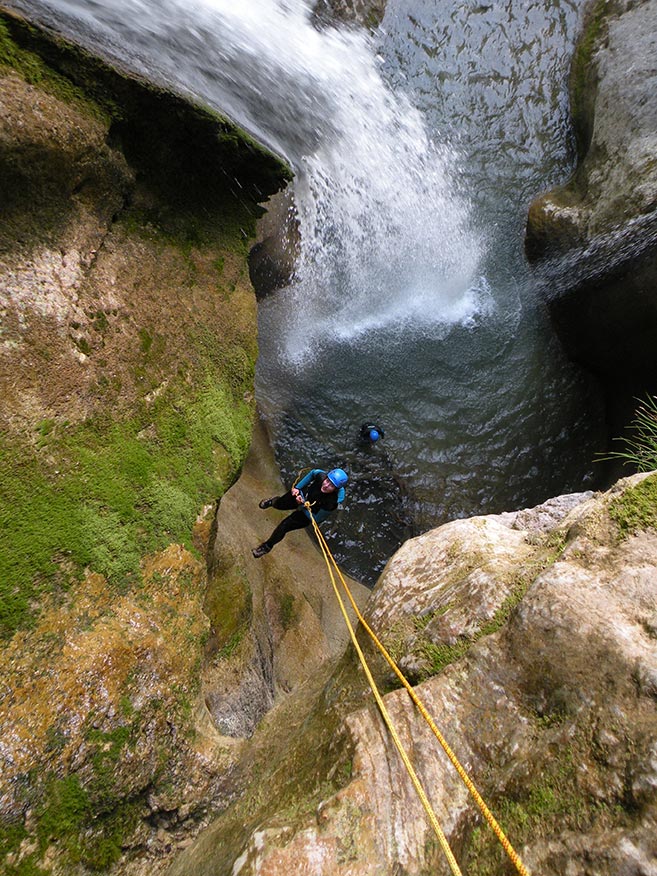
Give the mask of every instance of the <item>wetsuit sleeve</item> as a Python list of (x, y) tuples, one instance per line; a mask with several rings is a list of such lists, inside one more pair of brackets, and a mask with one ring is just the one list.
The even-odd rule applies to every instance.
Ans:
[(296, 489), (303, 490), (313, 478), (317, 474), (323, 470), (317, 469), (313, 469), (306, 475), (296, 484)]
[(339, 505), (340, 504), (344, 501), (345, 495), (345, 490), (343, 487), (339, 487), (338, 495), (337, 500)]

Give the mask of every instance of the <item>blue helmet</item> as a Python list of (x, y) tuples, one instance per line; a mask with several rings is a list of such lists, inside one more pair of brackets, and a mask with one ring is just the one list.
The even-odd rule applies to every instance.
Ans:
[(346, 484), (348, 480), (348, 476), (345, 471), (339, 468), (335, 468), (327, 473), (327, 477), (332, 484), (337, 488), (341, 488)]
[(370, 439), (373, 443), (379, 440), (380, 436), (380, 434), (378, 430), (374, 428), (372, 428), (369, 432), (369, 437)]

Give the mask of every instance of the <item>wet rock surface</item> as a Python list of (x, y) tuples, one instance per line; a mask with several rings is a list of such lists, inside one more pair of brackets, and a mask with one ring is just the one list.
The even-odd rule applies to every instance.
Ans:
[(314, 6), (314, 14), (318, 22), (324, 26), (333, 24), (337, 21), (358, 25), (373, 29), (382, 21), (386, 6), (386, 0), (317, 0)]
[[(418, 694), (531, 871), (552, 874), (648, 872), (654, 858), (657, 791), (654, 781), (654, 677), (657, 666), (654, 599), (657, 586), (657, 543), (654, 509), (641, 525), (635, 509), (654, 505), (656, 475), (624, 480), (606, 494), (565, 499), (563, 511), (549, 528), (539, 508), (528, 517), (530, 529), (514, 528), (496, 516), (457, 521), (406, 543), (388, 564), (366, 610), (367, 618), (399, 661), (417, 660)], [(369, 698), (351, 658), (345, 656), (319, 693), (305, 689), (306, 702), (291, 697), (299, 716), (292, 745), (305, 751), (304, 769), (290, 780), (290, 752), (271, 754), (272, 734), (281, 733), (290, 715), (273, 711), (252, 742), (268, 750), (269, 768), (258, 774), (258, 793), (215, 824), (174, 863), (171, 874), (286, 873), (360, 874), (450, 872), (378, 713), (363, 701)], [(464, 872), (472, 874), (509, 872), (504, 857), (455, 772), (404, 691), (392, 691), (384, 699)], [(280, 804), (295, 777), (298, 794), (294, 810)], [(318, 768), (314, 794), (301, 779)], [(333, 726), (330, 745), (319, 728)], [(378, 665), (377, 676), (384, 683), (387, 672)]]
[(657, 299), (654, 292), (657, 275), (657, 169), (654, 159), (657, 143), (657, 76), (653, 61), (657, 48), (657, 4), (652, 0), (639, 3), (593, 4), (576, 54), (571, 79), (571, 98), (582, 160), (569, 183), (537, 198), (529, 209), (526, 243), (527, 255), (546, 272), (545, 288), (553, 318), (570, 356), (602, 376), (608, 386), (642, 390), (657, 385), (653, 340), (657, 327)]
[[(0, 865), (10, 873), (173, 873), (418, 873), (446, 867), (377, 715), (340, 623), (320, 558), (305, 532), (295, 532), (260, 562), (249, 554), (281, 517), (257, 508), (257, 500), (281, 489), (258, 435), (238, 489), (225, 493), (245, 459), (253, 411), (254, 309), (240, 227), (219, 210), (210, 216), (211, 235), (192, 210), (204, 178), (178, 198), (161, 180), (168, 150), (152, 154), (131, 125), (112, 126), (106, 114), (27, 80), (3, 65), (1, 163), (10, 193), (0, 255), (3, 280), (2, 391), (2, 530), (13, 526), (9, 550), (2, 550), (2, 649), (0, 653)], [(532, 869), (548, 874), (649, 872), (655, 857), (656, 542), (654, 476), (623, 483), (606, 495), (559, 499), (531, 511), (456, 522), (408, 543), (389, 563), (367, 615), (420, 692)], [(455, 850), (471, 874), (505, 872), (479, 825), (476, 812), (385, 667), (374, 660), (377, 677)], [(211, 505), (198, 515), (197, 492), (183, 492), (190, 469), (222, 498), (216, 524)], [(219, 409), (203, 383), (208, 370), (231, 388)], [(69, 438), (91, 420), (93, 440), (78, 448)], [(15, 565), (46, 555), (46, 565), (21, 577)], [(208, 470), (194, 470), (196, 452), (209, 452)], [(160, 541), (138, 540), (155, 520)], [(84, 550), (71, 540), (67, 523), (81, 531)], [(149, 177), (146, 156), (164, 163)], [(127, 485), (144, 481), (149, 488), (134, 494)], [(51, 532), (66, 547), (52, 553)]]
[[(200, 673), (211, 625), (203, 610), (207, 581), (205, 561), (213, 505), (202, 507), (233, 483), (248, 449), (254, 408), (252, 385), (255, 356), (255, 301), (248, 277), (246, 241), (260, 212), (251, 184), (264, 184), (267, 195), (285, 183), (286, 169), (216, 116), (121, 72), (3, 10), (0, 19), (0, 399), (0, 869), (4, 873), (136, 872), (149, 870), (186, 842), (207, 816), (233, 799), (236, 740), (220, 734), (203, 701)], [(246, 194), (236, 202), (224, 180), (239, 178)]]
[[(210, 563), (210, 579), (205, 607), (213, 625), (208, 660), (203, 676), (204, 697), (217, 726), (229, 736), (251, 736), (264, 715), (281, 696), (292, 692), (330, 660), (342, 653), (349, 639), (322, 558), (311, 533), (305, 530), (290, 533), (271, 553), (256, 561), (251, 555), (251, 549), (261, 543), (288, 512), (258, 509), (260, 499), (283, 492), (263, 426), (256, 423), (250, 453), (238, 483), (221, 499)], [(371, 592), (358, 582), (347, 579), (359, 606), (363, 607)]]

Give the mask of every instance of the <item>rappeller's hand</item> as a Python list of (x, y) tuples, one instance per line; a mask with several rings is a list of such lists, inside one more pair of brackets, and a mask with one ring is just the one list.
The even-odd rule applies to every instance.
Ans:
[(302, 504), (304, 501), (303, 497), (301, 493), (298, 489), (293, 487), (292, 489), (291, 487), (291, 492), (298, 504)]

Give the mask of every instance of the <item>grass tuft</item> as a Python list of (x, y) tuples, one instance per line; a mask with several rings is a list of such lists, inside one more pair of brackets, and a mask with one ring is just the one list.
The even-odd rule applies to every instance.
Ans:
[(610, 507), (610, 515), (619, 527), (621, 537), (625, 537), (640, 530), (651, 529), (657, 529), (657, 475), (646, 478), (634, 487), (628, 489), (621, 495), (613, 500)]
[(636, 468), (640, 472), (647, 472), (657, 469), (657, 397), (648, 395), (644, 400), (637, 399), (639, 404), (629, 428), (631, 433), (627, 436), (615, 439), (624, 445), (624, 450), (610, 452), (603, 460), (620, 459)]

